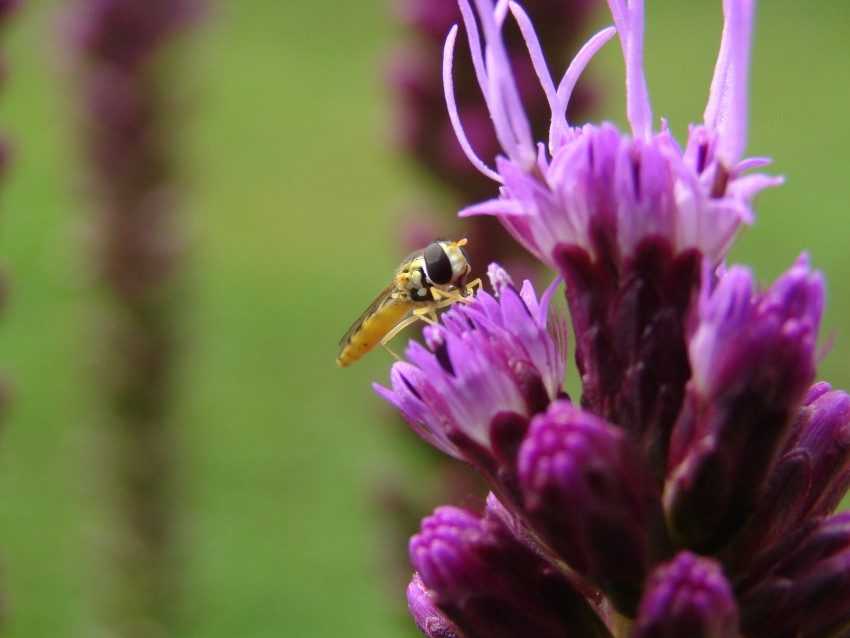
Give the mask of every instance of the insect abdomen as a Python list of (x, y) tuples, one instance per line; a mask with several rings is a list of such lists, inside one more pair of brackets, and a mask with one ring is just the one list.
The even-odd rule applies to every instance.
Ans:
[(387, 334), (409, 313), (413, 306), (409, 301), (393, 301), (385, 304), (374, 313), (365, 319), (362, 323), (352, 334), (348, 341), (344, 346), (337, 360), (337, 364), (341, 367), (345, 367), (355, 362), (376, 347)]

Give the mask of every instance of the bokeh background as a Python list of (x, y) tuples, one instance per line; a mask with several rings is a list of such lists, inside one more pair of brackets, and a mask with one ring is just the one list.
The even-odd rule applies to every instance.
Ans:
[[(405, 612), (404, 590), (390, 584), (387, 554), (398, 551), (376, 495), (385, 484), (428, 493), (421, 447), (371, 390), (372, 381), (386, 382), (391, 359), (379, 351), (346, 371), (334, 365), (339, 337), (380, 289), (407, 248), (399, 241), (406, 209), (429, 189), (391, 144), (391, 101), (383, 79), (392, 48), (406, 35), (394, 23), (390, 0), (306, 2), (300, 1), (209, 2), (206, 16), (185, 43), (175, 73), (188, 101), (181, 118), (181, 160), (189, 192), (183, 225), (189, 242), (179, 310), (182, 348), (175, 417), (180, 444), (179, 510), (184, 613), (174, 634), (181, 637), (415, 636)], [(79, 186), (81, 167), (73, 118), (74, 87), (64, 65), (56, 14), (69, 3), (28, 0), (0, 38), (7, 61), (6, 85), (0, 97), (0, 128), (13, 138), (14, 160), (0, 190), (0, 258), (11, 279), (11, 295), (0, 321), (0, 361), (12, 395), (0, 436), (0, 565), (7, 610), (6, 635), (16, 638), (97, 636), (96, 600), (105, 585), (100, 550), (108, 523), (98, 483), (97, 394), (91, 386), (93, 292), (85, 236), (88, 208)], [(850, 46), (850, 4), (825, 0), (764, 0), (759, 7), (753, 60), (750, 155), (769, 155), (787, 183), (760, 196), (756, 224), (743, 235), (732, 257), (752, 265), (767, 283), (805, 250), (826, 276), (829, 296), (822, 341), (835, 337), (818, 375), (839, 387), (850, 388)], [(688, 122), (700, 119), (720, 38), (720, 3), (648, 1), (646, 66), (656, 116), (665, 116), (681, 141)], [(589, 69), (602, 89), (599, 117), (624, 122), (622, 66), (617, 45), (610, 43)], [(610, 22), (601, 7), (593, 29)]]

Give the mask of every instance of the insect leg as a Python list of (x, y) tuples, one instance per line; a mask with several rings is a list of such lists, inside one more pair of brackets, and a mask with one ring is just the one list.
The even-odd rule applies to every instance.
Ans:
[(382, 348), (398, 361), (402, 361), (402, 358), (386, 345), (390, 340), (396, 336), (399, 332), (419, 319), (419, 316), (413, 315), (400, 322), (395, 326), (381, 339), (380, 344)]
[(420, 320), (430, 324), (436, 324), (438, 319), (433, 307), (426, 307), (414, 309), (411, 316), (400, 322), (395, 326), (381, 339), (380, 344), (386, 351), (398, 361), (403, 361), (400, 357), (386, 345), (391, 340), (401, 331), (410, 325)]
[(411, 315), (397, 324), (381, 339), (380, 344), (387, 352), (397, 360), (401, 361), (401, 357), (391, 350), (387, 345), (396, 335), (410, 325), (420, 320), (432, 325), (438, 322), (437, 310), (445, 308), (459, 302), (464, 303), (472, 303), (466, 296), (473, 294), (476, 287), (481, 288), (481, 282), (480, 277), (467, 285), (464, 292), (457, 290), (451, 290), (447, 291), (434, 287), (430, 290), (435, 301), (426, 307), (414, 309)]
[[(427, 309), (416, 309), (411, 316), (400, 322), (395, 326), (382, 338), (380, 343), (389, 351), (386, 347), (386, 344), (398, 334), (402, 330), (413, 323), (423, 318), (418, 314), (422, 311)], [(390, 351), (392, 355), (398, 357)]]
[(435, 309), (444, 307), (444, 305), (450, 305), (444, 302), (438, 302), (440, 303), (424, 308), (419, 308), (413, 311), (414, 316), (419, 319), (432, 325), (436, 324), (438, 322), (438, 318)]
[(466, 287), (465, 295), (473, 295), (475, 287), (481, 289), (482, 285), (482, 281), (480, 278), (476, 278), (476, 279), (469, 283)]
[(382, 340), (380, 344), (383, 349), (394, 358), (400, 362), (404, 360), (385, 344), (383, 340)]
[(443, 308), (457, 302), (466, 301), (459, 291), (455, 290), (446, 291), (436, 288), (431, 288), (431, 293), (437, 303), (433, 304), (435, 308)]

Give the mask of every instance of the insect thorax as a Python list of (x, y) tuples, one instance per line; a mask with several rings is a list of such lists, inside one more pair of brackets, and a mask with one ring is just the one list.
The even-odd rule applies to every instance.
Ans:
[(431, 302), (435, 300), (431, 290), (434, 285), (429, 282), (426, 276), (424, 268), (424, 263), (421, 259), (415, 259), (405, 265), (399, 273), (397, 279), (398, 295), (411, 301), (416, 302)]

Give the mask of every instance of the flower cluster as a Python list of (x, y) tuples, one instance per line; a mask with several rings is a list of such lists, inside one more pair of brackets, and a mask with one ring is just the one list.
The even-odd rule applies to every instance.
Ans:
[[(483, 514), (450, 506), (437, 508), (409, 543), (415, 574), (407, 595), (416, 624), (427, 636), (518, 637), (761, 638), (850, 636), (850, 513), (834, 514), (850, 483), (850, 396), (815, 381), (816, 341), (824, 300), (824, 283), (803, 255), (768, 288), (758, 287), (749, 269), (724, 263), (738, 229), (752, 219), (752, 197), (780, 179), (753, 171), (767, 161), (745, 158), (748, 69), (754, 0), (724, 0), (724, 30), (704, 121), (690, 128), (687, 143), (680, 148), (665, 125), (655, 132), (642, 65), (643, 7), (639, 0), (608, 0), (615, 26), (598, 33), (580, 51), (557, 86), (550, 76), (529, 18), (514, 1), (475, 0), (475, 9), (463, 0), (461, 6), (475, 72), (503, 153), (491, 167), (477, 156), (460, 120), (452, 88), (452, 55), (458, 29), (449, 31), (444, 67), (449, 107), (461, 144), (474, 166), (500, 184), (500, 197), (468, 207), (461, 213), (495, 215), (513, 237), (564, 280), (582, 392), (577, 403), (562, 391), (566, 353), (564, 320), (548, 310), (552, 288), (539, 301), (528, 283), (518, 291), (502, 269), (490, 266), (494, 295), (480, 293), (472, 303), (455, 306), (425, 332), (425, 345), (410, 344), (407, 361), (394, 364), (390, 389), (377, 387), (426, 441), (477, 469), (492, 489)], [(572, 88), (591, 55), (617, 32), (626, 64), (628, 134), (608, 124), (571, 127), (565, 113)], [(547, 144), (535, 144), (501, 34), (510, 15), (520, 28), (552, 113)]]

